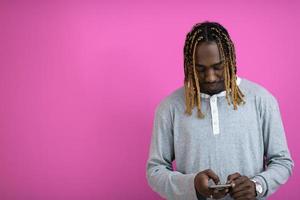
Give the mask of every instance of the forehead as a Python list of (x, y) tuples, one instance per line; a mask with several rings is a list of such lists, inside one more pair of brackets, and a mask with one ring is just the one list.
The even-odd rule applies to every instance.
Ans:
[(218, 47), (216, 43), (217, 42), (213, 42), (207, 43), (208, 42), (205, 42), (198, 44), (196, 48), (195, 57), (196, 61), (201, 62), (205, 62), (212, 61), (210, 62), (219, 61), (220, 59), (220, 57)]

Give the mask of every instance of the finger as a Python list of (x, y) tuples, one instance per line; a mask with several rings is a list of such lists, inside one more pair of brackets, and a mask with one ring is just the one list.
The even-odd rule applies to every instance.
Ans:
[(227, 193), (225, 192), (226, 190), (227, 189), (223, 190), (214, 190), (213, 194), (213, 198), (216, 199), (220, 199), (224, 197)]
[[(239, 177), (241, 178), (236, 179), (230, 184), (232, 184), (232, 188), (231, 186), (229, 193), (231, 194), (229, 195), (232, 195), (236, 192), (242, 190), (245, 185), (243, 184), (246, 184), (247, 187), (247, 182), (242, 182), (242, 184), (240, 180), (243, 178)], [(239, 181), (237, 184), (236, 181), (239, 180)]]
[(244, 190), (242, 191), (241, 191), (237, 193), (233, 194), (232, 198), (233, 197), (235, 199), (241, 199), (245, 198), (246, 194), (247, 196), (249, 192), (250, 191)]
[(241, 176), (237, 171), (236, 173), (232, 174), (227, 177), (227, 183), (230, 183), (235, 179)]
[(206, 197), (210, 197), (208, 196), (213, 195), (213, 191), (209, 188), (202, 188), (201, 190), (201, 194), (205, 196)]
[(242, 177), (235, 178), (237, 179), (232, 180), (231, 184), (232, 186), (230, 189), (230, 193), (232, 193), (235, 188), (239, 186), (241, 184), (247, 180), (246, 178), (241, 176)]
[(235, 186), (239, 185), (246, 181), (248, 181), (249, 178), (246, 176), (242, 176), (232, 181), (232, 184), (233, 182)]
[(227, 187), (226, 189), (218, 190), (218, 194), (219, 193), (223, 195), (227, 194), (229, 191), (229, 189)]
[(214, 179), (212, 180), (216, 183), (214, 184), (218, 184), (220, 181), (219, 177), (217, 176), (213, 170), (209, 169), (207, 171), (206, 169), (206, 174), (209, 178)]
[(242, 191), (246, 190), (250, 188), (249, 184), (246, 182), (243, 183), (239, 185), (238, 185), (234, 188), (233, 189), (231, 192), (231, 195), (235, 195), (234, 194), (239, 192)]

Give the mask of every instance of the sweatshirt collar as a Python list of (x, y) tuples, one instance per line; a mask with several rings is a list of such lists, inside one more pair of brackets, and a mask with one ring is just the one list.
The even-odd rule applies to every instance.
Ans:
[[(225, 90), (221, 92), (213, 95), (211, 95), (203, 93), (200, 92), (200, 96), (204, 98), (219, 97), (226, 96), (226, 90)], [(237, 76), (237, 80), (236, 81), (238, 86), (240, 84), (241, 80), (242, 79)]]

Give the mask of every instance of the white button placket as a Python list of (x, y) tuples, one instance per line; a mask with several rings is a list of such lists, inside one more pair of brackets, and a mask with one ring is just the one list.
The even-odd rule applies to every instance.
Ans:
[(219, 119), (218, 112), (217, 101), (217, 97), (218, 96), (215, 95), (211, 96), (210, 101), (211, 112), (212, 120), (213, 134), (216, 135), (220, 133), (219, 128)]

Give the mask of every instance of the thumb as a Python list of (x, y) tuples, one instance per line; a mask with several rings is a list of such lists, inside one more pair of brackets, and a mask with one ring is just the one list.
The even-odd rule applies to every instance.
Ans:
[(219, 177), (218, 177), (214, 171), (210, 169), (209, 168), (206, 172), (206, 175), (210, 178), (216, 183), (214, 184), (218, 184), (220, 181)]
[(230, 183), (228, 184), (232, 183), (232, 181), (240, 177), (241, 176), (237, 171), (236, 173), (229, 175), (227, 179), (227, 183)]

